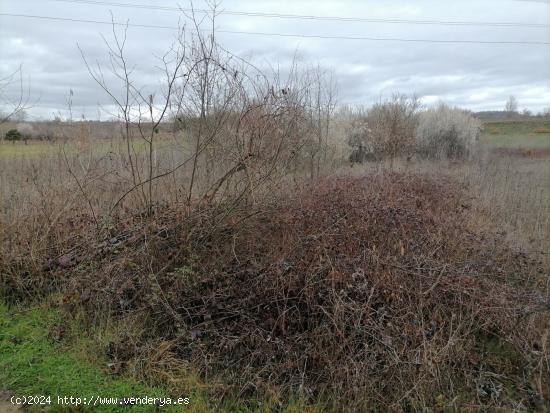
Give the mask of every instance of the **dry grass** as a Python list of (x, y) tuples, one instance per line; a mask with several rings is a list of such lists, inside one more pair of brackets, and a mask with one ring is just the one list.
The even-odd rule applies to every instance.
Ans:
[[(546, 271), (550, 274), (550, 211), (550, 162), (546, 159), (511, 156), (503, 156), (503, 152), (490, 151), (483, 160), (469, 163), (427, 164), (426, 163), (406, 166), (405, 168), (439, 176), (446, 176), (464, 184), (468, 189), (469, 194), (476, 199), (472, 202), (471, 219), (480, 227), (504, 234), (507, 243), (545, 263)], [(550, 277), (546, 277), (546, 288), (550, 288)]]

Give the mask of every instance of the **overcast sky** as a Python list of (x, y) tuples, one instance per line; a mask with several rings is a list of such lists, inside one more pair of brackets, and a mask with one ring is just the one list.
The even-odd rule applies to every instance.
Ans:
[[(474, 110), (502, 110), (508, 95), (516, 95), (520, 107), (538, 111), (550, 106), (550, 45), (438, 43), (302, 38), (220, 33), (218, 38), (225, 48), (240, 56), (252, 57), (259, 65), (286, 66), (297, 49), (302, 62), (325, 66), (336, 73), (340, 103), (367, 104), (396, 92), (418, 94), (428, 106), (440, 100)], [(21, 63), (35, 103), (30, 113), (31, 117), (51, 117), (53, 113), (66, 109), (66, 100), (70, 89), (74, 90), (73, 111), (92, 119), (98, 116), (98, 104), (107, 104), (107, 98), (89, 77), (77, 46), (78, 42), (90, 60), (103, 60), (106, 54), (101, 34), (109, 38), (112, 30), (108, 25), (17, 17), (0, 16), (0, 77), (12, 73)], [(550, 2), (543, 0), (461, 0), (451, 1), (431, 0), (285, 1), (226, 0), (221, 5), (222, 10), (285, 14), (424, 21), (511, 22), (550, 25)], [(232, 31), (332, 36), (442, 40), (509, 41), (550, 42), (550, 29), (546, 27), (498, 27), (486, 25), (456, 25), (412, 24), (222, 15), (218, 20), (218, 29)], [(57, 17), (110, 22), (112, 12), (116, 21), (159, 26), (177, 26), (181, 16), (177, 11), (135, 7), (139, 5), (170, 7), (189, 7), (189, 2), (172, 0), (103, 0), (111, 5), (55, 0), (0, 0), (1, 13)], [(171, 29), (129, 27), (127, 52), (143, 84), (156, 83), (153, 54), (160, 54), (170, 45), (175, 33)], [(194, 8), (203, 8), (205, 3), (195, 0)], [(131, 7), (114, 6), (122, 3), (135, 5)]]

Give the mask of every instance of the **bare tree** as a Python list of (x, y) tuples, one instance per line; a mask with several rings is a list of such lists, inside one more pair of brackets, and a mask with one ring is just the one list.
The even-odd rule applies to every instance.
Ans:
[[(26, 111), (29, 107), (30, 95), (30, 88), (25, 89), (23, 79), (23, 74), (22, 65), (20, 65), (17, 70), (5, 77), (0, 79), (0, 105), (4, 107), (3, 111), (0, 115), (0, 124), (13, 120), (23, 120), (26, 115)], [(12, 98), (8, 97), (9, 89), (14, 87), (17, 88), (16, 98)]]
[[(162, 97), (157, 100), (154, 92), (145, 94), (144, 88), (136, 85), (133, 78), (134, 70), (129, 66), (125, 51), (125, 47), (127, 39), (127, 24), (121, 33), (116, 32), (116, 25), (113, 18), (112, 32), (114, 41), (110, 42), (104, 39), (108, 49), (109, 65), (107, 66), (110, 73), (119, 83), (119, 89), (123, 92), (116, 93), (117, 88), (111, 86), (105, 78), (104, 69), (98, 62), (94, 68), (89, 64), (82, 49), (80, 51), (89, 73), (96, 83), (107, 93), (118, 110), (117, 117), (121, 124), (122, 136), (126, 144), (125, 163), (129, 169), (131, 180), (131, 188), (124, 194), (123, 198), (138, 188), (142, 199), (151, 213), (153, 205), (154, 155), (156, 133), (160, 125), (168, 114), (176, 83), (182, 75), (181, 70), (185, 56), (185, 48), (179, 47), (183, 44), (181, 38), (184, 31), (180, 31), (177, 44), (171, 46), (163, 56), (159, 57), (160, 63), (159, 69), (164, 79)], [(147, 158), (145, 167), (140, 166), (138, 152), (135, 147), (136, 141), (135, 137), (146, 145)], [(121, 197), (115, 205), (122, 201)]]
[(328, 138), (330, 127), (330, 123), (336, 104), (336, 84), (332, 72), (324, 70), (319, 66), (306, 71), (306, 78), (307, 104), (309, 111), (309, 116), (311, 120), (311, 139), (308, 145), (311, 178), (319, 175), (321, 162), (327, 160), (328, 144)]
[(507, 112), (508, 116), (512, 116), (513, 114), (517, 113), (518, 107), (518, 102), (517, 98), (513, 95), (510, 95), (505, 105), (505, 111)]
[[(329, 115), (334, 106), (334, 96), (331, 91), (328, 98), (323, 97), (323, 88), (315, 89), (292, 69), (287, 79), (282, 80), (277, 72), (267, 75), (252, 64), (228, 52), (215, 39), (216, 4), (212, 3), (210, 14), (198, 18), (193, 11), (184, 14), (189, 24), (180, 28), (173, 44), (160, 59), (161, 91), (155, 90), (146, 93), (145, 88), (136, 83), (136, 67), (128, 62), (125, 51), (127, 28), (118, 33), (113, 19), (113, 42), (105, 40), (108, 50), (108, 64), (91, 65), (81, 50), (82, 56), (90, 74), (111, 99), (117, 109), (126, 148), (123, 158), (128, 171), (126, 188), (111, 208), (112, 212), (129, 195), (136, 194), (150, 212), (155, 201), (155, 181), (183, 172), (180, 182), (174, 180), (174, 184), (182, 187), (188, 205), (197, 200), (211, 201), (216, 197), (231, 194), (235, 200), (254, 199), (254, 193), (274, 181), (277, 175), (287, 173), (290, 162), (299, 156), (304, 146), (304, 131), (315, 122), (318, 142), (322, 145), (327, 135)], [(170, 120), (173, 124), (172, 129), (175, 139), (183, 140), (177, 162), (161, 170), (155, 162), (158, 132)], [(144, 160), (136, 148), (136, 142), (145, 143), (147, 153)]]

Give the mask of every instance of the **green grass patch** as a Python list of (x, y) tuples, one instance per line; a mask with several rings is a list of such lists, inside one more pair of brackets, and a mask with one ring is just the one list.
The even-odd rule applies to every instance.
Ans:
[(520, 120), (516, 121), (510, 121), (488, 122), (484, 123), (481, 139), (481, 143), (493, 148), (529, 148), (529, 149), (550, 147), (550, 121), (546, 120)]
[(29, 142), (26, 144), (23, 142), (15, 142), (11, 143), (5, 141), (0, 143), (0, 159), (23, 157), (28, 157), (32, 158), (44, 156), (54, 156), (61, 153), (61, 146), (53, 143), (39, 142)]
[[(7, 390), (19, 396), (41, 395), (51, 397), (51, 406), (34, 409), (38, 411), (63, 412), (77, 411), (82, 412), (148, 412), (159, 411), (155, 406), (149, 405), (123, 406), (104, 405), (98, 406), (65, 406), (58, 404), (58, 397), (70, 396), (90, 399), (94, 396), (115, 398), (134, 397), (167, 397), (166, 393), (158, 388), (144, 386), (130, 379), (112, 376), (99, 367), (89, 364), (75, 352), (56, 342), (52, 335), (55, 326), (64, 324), (58, 311), (39, 307), (23, 311), (19, 311), (0, 304), (0, 382), (4, 388), (0, 390)], [(189, 406), (167, 406), (160, 410), (167, 412), (195, 411), (190, 400)]]
[[(13, 142), (0, 142), (0, 159), (21, 158), (35, 159), (45, 157), (52, 157), (63, 156), (63, 150), (69, 157), (77, 154), (91, 150), (94, 155), (99, 156), (104, 155), (110, 152), (118, 151), (121, 141), (108, 140), (102, 139), (93, 139), (89, 145), (80, 145), (72, 141), (64, 142), (60, 141), (50, 142), (34, 141), (30, 140), (25, 143), (21, 141)], [(143, 143), (139, 142), (134, 145), (137, 152), (143, 152), (145, 147)]]

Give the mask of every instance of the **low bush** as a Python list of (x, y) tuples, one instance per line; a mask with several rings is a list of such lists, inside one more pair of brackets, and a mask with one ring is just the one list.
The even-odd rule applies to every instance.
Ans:
[(22, 134), (16, 129), (9, 129), (5, 136), (5, 140), (14, 142), (22, 139)]
[(346, 137), (346, 142), (351, 150), (348, 160), (352, 163), (362, 163), (366, 161), (372, 161), (386, 159), (392, 160), (400, 156), (410, 154), (413, 148), (416, 124), (416, 114), (419, 107), (419, 101), (414, 97), (408, 97), (404, 95), (394, 95), (391, 99), (376, 104), (367, 110), (361, 109), (355, 112), (348, 110), (348, 121)]

